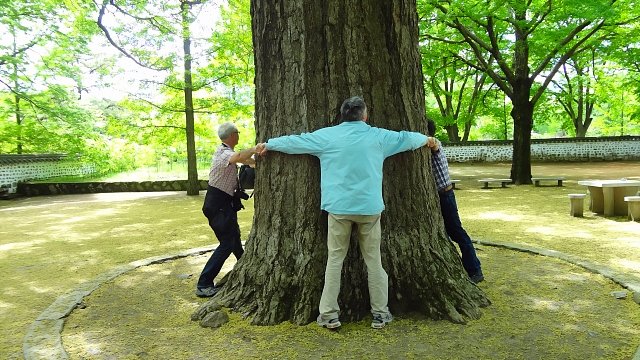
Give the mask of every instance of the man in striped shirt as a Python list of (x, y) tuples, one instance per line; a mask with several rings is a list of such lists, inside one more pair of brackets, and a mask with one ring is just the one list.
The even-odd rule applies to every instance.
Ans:
[(202, 210), (218, 240), (219, 244), (204, 267), (198, 281), (195, 294), (199, 297), (210, 297), (216, 294), (219, 288), (214, 285), (214, 279), (218, 274), (224, 263), (231, 253), (238, 259), (243, 255), (243, 250), (240, 238), (240, 231), (237, 216), (238, 209), (234, 208), (233, 203), (234, 192), (238, 184), (236, 163), (255, 164), (251, 156), (257, 152), (255, 147), (237, 152), (233, 150), (239, 140), (239, 131), (233, 123), (223, 123), (218, 130), (218, 134), (222, 142), (213, 155), (207, 191)]
[[(452, 185), (450, 178), (448, 166), (448, 162), (440, 141), (431, 137), (428, 145), (431, 149), (432, 153), (432, 168), (437, 188), (446, 231), (452, 241), (457, 243), (461, 251), (463, 266), (470, 278), (474, 283), (478, 283), (484, 280), (480, 262), (478, 258), (474, 247), (469, 236), (462, 226)], [(432, 120), (428, 120), (428, 131), (430, 136), (435, 136), (435, 124)]]

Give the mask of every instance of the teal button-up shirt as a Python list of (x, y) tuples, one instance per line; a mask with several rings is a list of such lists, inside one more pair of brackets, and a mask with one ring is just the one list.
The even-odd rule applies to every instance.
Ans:
[(332, 214), (351, 215), (379, 215), (384, 209), (382, 194), (382, 178), (383, 162), (385, 158), (404, 151), (417, 149), (426, 143), (427, 137), (420, 133), (403, 131), (399, 132), (373, 127), (362, 121), (343, 122), (339, 125), (320, 129), (311, 133), (284, 136), (268, 140), (266, 149), (291, 154), (310, 154), (320, 158), (321, 174), (321, 208)]

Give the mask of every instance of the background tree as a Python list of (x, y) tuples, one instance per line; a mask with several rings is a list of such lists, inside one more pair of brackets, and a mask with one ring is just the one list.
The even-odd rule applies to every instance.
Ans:
[[(342, 101), (351, 95), (362, 94), (369, 105), (371, 125), (395, 129), (407, 129), (425, 132), (424, 93), (418, 48), (416, 3), (410, 0), (342, 1), (253, 0), (251, 4), (254, 52), (256, 60), (256, 120), (257, 138), (261, 141), (280, 135), (310, 131), (337, 124), (336, 115)], [(306, 324), (315, 319), (322, 288), (326, 250), (326, 216), (320, 212), (319, 163), (313, 156), (293, 156), (271, 153), (258, 162), (254, 222), (243, 256), (228, 275), (226, 284), (214, 299), (234, 308), (251, 319), (254, 324), (273, 324), (288, 320), (298, 324)], [(480, 316), (479, 306), (487, 305), (488, 301), (482, 291), (470, 282), (461, 265), (457, 252), (445, 234), (430, 166), (429, 150), (422, 149), (416, 152), (399, 154), (385, 162), (384, 198), (387, 208), (383, 215), (383, 263), (389, 275), (391, 310), (397, 312), (416, 310), (435, 318), (444, 318), (459, 322)], [(340, 299), (343, 319), (358, 319), (369, 312), (366, 270), (354, 240), (344, 266)]]
[[(194, 88), (192, 65), (193, 64), (191, 24), (194, 18), (191, 12), (193, 6), (200, 5), (203, 1), (144, 1), (121, 4), (108, 0), (104, 0), (99, 8), (97, 23), (109, 42), (125, 56), (143, 68), (159, 71), (173, 71), (177, 59), (182, 58), (182, 70), (183, 80), (178, 84), (183, 96), (183, 103), (179, 111), (184, 113), (185, 119), (183, 128), (186, 140), (188, 195), (198, 195), (199, 187), (197, 168), (197, 160), (194, 131), (195, 123), (193, 96)], [(179, 41), (182, 45), (182, 54), (163, 50), (163, 43)], [(109, 18), (122, 26), (117, 31), (118, 37), (112, 36), (111, 31), (107, 26), (109, 15), (114, 15)], [(165, 86), (174, 85), (167, 82), (159, 84), (155, 81), (156, 85)], [(175, 82), (176, 77), (168, 77)], [(175, 128), (175, 125), (163, 125)]]
[(620, 136), (636, 134), (640, 131), (640, 120), (637, 113), (640, 103), (628, 84), (632, 81), (632, 73), (625, 70), (617, 68), (616, 64), (610, 64), (603, 72), (607, 73), (598, 84), (599, 90), (602, 94), (599, 97), (600, 101), (596, 104), (594, 111), (598, 116), (598, 120), (595, 121), (594, 127), (599, 135), (612, 136)]
[(57, 2), (43, 0), (31, 2), (0, 1), (0, 32), (4, 41), (0, 44), (0, 91), (4, 92), (0, 125), (0, 151), (18, 153), (40, 151), (50, 151), (74, 153), (87, 148), (83, 142), (84, 135), (92, 126), (90, 119), (74, 98), (72, 87), (77, 91), (76, 97), (81, 97), (83, 90), (81, 75), (81, 69), (86, 66), (85, 61), (89, 62), (87, 40), (91, 33), (81, 19), (69, 18)]
[[(255, 131), (253, 118), (254, 112), (254, 62), (251, 29), (251, 18), (249, 6), (249, 0), (228, 0), (225, 5), (220, 6), (220, 22), (208, 40), (210, 46), (209, 63), (201, 70), (200, 77), (207, 79), (215, 79), (212, 92), (199, 100), (203, 103), (198, 107), (211, 109), (212, 113), (221, 121), (232, 121), (241, 129), (242, 135), (238, 146), (243, 149), (255, 145)], [(210, 159), (212, 146), (207, 146)], [(213, 138), (216, 144), (219, 140), (216, 134)], [(201, 141), (206, 140), (204, 136), (200, 136)]]
[[(138, 101), (147, 102), (151, 107), (153, 116), (141, 116), (147, 119), (143, 122), (132, 120), (132, 136), (138, 131), (144, 132), (149, 140), (159, 144), (164, 142), (151, 139), (149, 135), (171, 141), (170, 147), (180, 154), (186, 154), (189, 185), (187, 194), (198, 194), (199, 186), (197, 179), (197, 158), (200, 153), (206, 160), (211, 156), (212, 143), (218, 142), (215, 132), (218, 123), (225, 121), (235, 121), (243, 130), (243, 139), (254, 139), (254, 131), (248, 120), (252, 114), (252, 102), (248, 94), (252, 94), (250, 83), (252, 79), (252, 55), (250, 38), (248, 2), (232, 0), (220, 11), (223, 15), (222, 28), (209, 37), (211, 25), (202, 28), (206, 21), (196, 21), (196, 15), (211, 17), (218, 7), (214, 2), (164, 0), (135, 2), (121, 5), (107, 0), (101, 4), (98, 23), (110, 43), (128, 58), (144, 68), (165, 72), (162, 82), (155, 80), (155, 76), (142, 81), (147, 89), (156, 89), (162, 96), (153, 98), (151, 94), (138, 94)], [(180, 54), (166, 44), (179, 44), (183, 50)], [(186, 153), (182, 150), (185, 146), (176, 143), (176, 139), (183, 139), (186, 144)], [(115, 22), (119, 25), (110, 30), (105, 24)], [(182, 122), (177, 115), (183, 115)], [(112, 31), (119, 36), (112, 36)], [(160, 135), (159, 128), (164, 134)]]
[(480, 135), (482, 140), (508, 140), (513, 139), (513, 120), (510, 113), (512, 107), (509, 98), (501, 91), (494, 86), (490, 86), (485, 92), (481, 98), (480, 105), (478, 111), (478, 120), (476, 120), (476, 130)]
[[(511, 1), (501, 0), (479, 1), (435, 1), (427, 0), (428, 4), (437, 9), (441, 20), (460, 33), (478, 61), (467, 63), (488, 74), (496, 85), (509, 97), (513, 106), (511, 112), (514, 123), (514, 142), (511, 177), (516, 184), (531, 184), (531, 164), (530, 149), (534, 107), (548, 86), (551, 80), (565, 62), (575, 54), (601, 40), (600, 35), (614, 33), (614, 27), (631, 21), (636, 18), (630, 1), (618, 0), (596, 0), (587, 2), (577, 1), (554, 2), (547, 0)], [(495, 59), (495, 66), (492, 65), (491, 59)], [(534, 85), (540, 79), (541, 83)]]
[(438, 23), (432, 13), (422, 3), (419, 9), (420, 47), (427, 99), (427, 115), (444, 128), (450, 141), (457, 142), (461, 141), (466, 142), (469, 138), (471, 129), (475, 122), (478, 107), (481, 103), (480, 99), (483, 93), (487, 75), (464, 62), (457, 57), (472, 57), (467, 61), (474, 61), (473, 56), (464, 46), (464, 42), (456, 32), (452, 30), (443, 23)]
[(586, 55), (576, 54), (563, 65), (559, 74), (562, 79), (558, 81), (554, 80), (553, 83), (561, 90), (556, 96), (557, 101), (561, 104), (572, 124), (575, 136), (580, 138), (585, 137), (587, 131), (593, 119), (593, 111), (596, 100), (595, 91), (595, 83), (597, 82), (596, 69), (595, 49), (590, 49)]
[[(601, 134), (611, 135), (628, 134), (638, 134), (640, 130), (640, 21), (635, 21), (621, 26), (617, 29), (619, 36), (611, 39), (608, 49), (607, 64), (602, 74), (602, 92), (606, 95), (595, 111), (600, 111), (600, 107), (604, 110), (610, 107), (614, 108), (618, 107), (619, 123), (608, 117), (604, 117), (602, 122), (597, 121)], [(607, 101), (612, 101), (611, 105)]]

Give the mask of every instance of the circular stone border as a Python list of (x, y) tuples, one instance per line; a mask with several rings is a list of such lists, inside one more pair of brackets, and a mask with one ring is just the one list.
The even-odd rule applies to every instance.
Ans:
[[(63, 329), (65, 319), (82, 301), (102, 284), (132, 270), (145, 266), (169, 261), (189, 256), (198, 255), (214, 250), (216, 247), (203, 247), (188, 250), (174, 254), (147, 258), (129, 263), (102, 274), (90, 281), (82, 284), (77, 288), (57, 298), (47, 309), (43, 311), (29, 327), (23, 341), (23, 355), (26, 360), (39, 359), (70, 359), (62, 344), (61, 333)], [(633, 300), (640, 305), (640, 281), (632, 276), (618, 272), (599, 264), (557, 251), (512, 243), (497, 242), (482, 240), (472, 240), (477, 244), (556, 258), (581, 267), (591, 272), (602, 275), (632, 292)], [(640, 360), (640, 345), (639, 345), (632, 360)]]
[(176, 254), (156, 256), (131, 262), (125, 265), (119, 266), (109, 271), (104, 273), (57, 298), (48, 308), (43, 311), (29, 327), (23, 341), (23, 355), (26, 360), (37, 359), (68, 359), (69, 357), (62, 344), (61, 334), (65, 319), (84, 299), (104, 283), (130, 271), (141, 267), (165, 262), (194, 255), (199, 255), (214, 250), (215, 246), (190, 249)]

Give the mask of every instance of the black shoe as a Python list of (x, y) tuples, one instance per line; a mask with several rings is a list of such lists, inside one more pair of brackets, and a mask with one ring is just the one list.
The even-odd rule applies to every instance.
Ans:
[(471, 281), (476, 284), (480, 283), (480, 282), (484, 281), (484, 277), (482, 273), (483, 272), (479, 272), (475, 274), (470, 276)]

